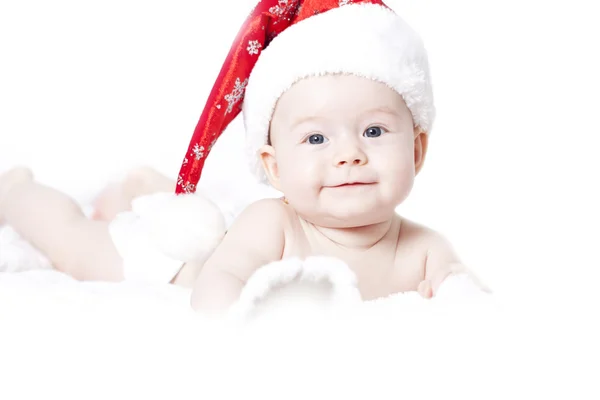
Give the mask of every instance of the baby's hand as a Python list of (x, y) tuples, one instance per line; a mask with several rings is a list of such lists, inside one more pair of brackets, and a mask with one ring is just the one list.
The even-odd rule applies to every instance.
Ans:
[(446, 267), (437, 271), (430, 277), (420, 282), (417, 288), (417, 292), (424, 298), (429, 299), (433, 297), (438, 291), (442, 283), (452, 274), (468, 274), (474, 283), (484, 292), (491, 293), (490, 289), (481, 283), (477, 277), (461, 263), (451, 263)]
[(424, 298), (429, 299), (433, 297), (439, 288), (441, 284), (452, 272), (448, 270), (441, 270), (431, 277), (431, 278), (421, 281), (417, 288), (417, 292)]

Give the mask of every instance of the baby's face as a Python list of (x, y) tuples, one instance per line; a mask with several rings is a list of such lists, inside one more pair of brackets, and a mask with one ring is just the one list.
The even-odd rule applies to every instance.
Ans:
[(407, 196), (412, 188), (416, 172), (415, 157), (416, 137), (421, 135), (414, 129), (412, 116), (401, 96), (383, 84), (355, 76), (339, 75), (304, 79), (293, 86), (279, 99), (271, 124), (271, 146), (262, 147), (261, 157), (272, 185), (284, 194), (288, 201), (303, 218), (315, 224), (330, 227), (342, 227), (361, 226), (385, 221), (393, 214), (395, 209)]

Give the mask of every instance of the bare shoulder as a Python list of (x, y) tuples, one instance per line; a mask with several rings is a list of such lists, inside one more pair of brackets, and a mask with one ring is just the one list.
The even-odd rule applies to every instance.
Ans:
[(399, 236), (399, 242), (409, 242), (412, 246), (416, 245), (421, 248), (427, 249), (431, 249), (447, 247), (452, 247), (450, 241), (441, 233), (429, 227), (403, 217), (401, 217), (400, 231)]
[(450, 240), (444, 235), (438, 231), (419, 223), (402, 217), (398, 242), (398, 251), (405, 251), (409, 248), (419, 259), (423, 260), (424, 275), (429, 276), (439, 270), (453, 264), (457, 264), (461, 262)]
[(237, 217), (225, 236), (223, 244), (231, 242), (238, 242), (246, 247), (257, 244), (259, 248), (269, 247), (271, 244), (268, 240), (275, 240), (276, 244), (282, 243), (284, 231), (290, 219), (288, 206), (279, 199), (262, 199), (251, 204)]
[(285, 244), (285, 233), (286, 227), (289, 222), (289, 212), (286, 205), (279, 199), (262, 199), (251, 204), (237, 217), (220, 244), (208, 260), (204, 268), (208, 269), (217, 268), (233, 275), (244, 281), (258, 268), (270, 262), (275, 261), (281, 258)]
[(278, 222), (285, 223), (289, 218), (288, 206), (280, 199), (270, 198), (262, 199), (255, 202), (246, 207), (238, 217), (232, 226), (232, 229), (241, 222), (248, 221), (258, 222), (259, 221)]

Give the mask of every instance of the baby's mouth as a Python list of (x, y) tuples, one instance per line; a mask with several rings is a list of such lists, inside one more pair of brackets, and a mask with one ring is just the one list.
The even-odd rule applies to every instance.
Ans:
[(335, 188), (354, 187), (361, 187), (373, 185), (376, 183), (374, 182), (349, 182), (347, 183), (343, 183), (343, 184), (328, 186), (331, 188)]

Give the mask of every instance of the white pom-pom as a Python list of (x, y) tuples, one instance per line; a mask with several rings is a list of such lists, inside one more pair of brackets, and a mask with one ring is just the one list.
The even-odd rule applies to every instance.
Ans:
[(215, 204), (199, 193), (177, 195), (173, 193), (157, 193), (150, 195), (138, 197), (132, 201), (132, 211), (138, 215), (148, 232), (150, 238), (162, 252), (173, 258), (187, 262), (192, 261), (204, 261), (212, 252), (221, 241), (226, 231), (225, 219), (220, 210)]

